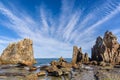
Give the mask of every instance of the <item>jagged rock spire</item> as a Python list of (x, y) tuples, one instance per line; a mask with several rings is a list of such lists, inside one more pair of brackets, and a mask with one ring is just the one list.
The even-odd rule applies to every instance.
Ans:
[(119, 58), (120, 60), (120, 45), (117, 40), (117, 38), (112, 32), (108, 31), (106, 31), (103, 38), (102, 37), (98, 37), (96, 40), (96, 44), (93, 46), (92, 51), (92, 60), (101, 61), (103, 61), (117, 64), (118, 63), (120, 62)]

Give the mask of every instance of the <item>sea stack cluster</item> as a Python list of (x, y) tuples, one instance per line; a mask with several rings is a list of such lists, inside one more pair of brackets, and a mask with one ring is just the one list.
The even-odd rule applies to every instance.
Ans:
[(79, 49), (77, 46), (75, 46), (73, 47), (73, 51), (72, 64), (76, 64), (80, 63), (87, 64), (92, 64), (92, 63), (97, 65), (97, 64), (102, 62), (107, 63), (114, 64), (112, 65), (120, 64), (120, 45), (118, 41), (117, 42), (117, 38), (112, 32), (106, 31), (103, 38), (99, 36), (98, 38), (97, 36), (96, 42), (91, 51), (92, 53), (91, 58), (89, 58), (87, 53), (83, 54), (81, 46)]
[(81, 63), (85, 63), (84, 64), (89, 62), (89, 58), (87, 53), (84, 54), (82, 51), (82, 48), (81, 47), (79, 48), (76, 46), (73, 47), (73, 53), (72, 62), (73, 66), (75, 64)]
[(99, 36), (98, 38), (97, 36), (96, 42), (92, 49), (92, 60), (99, 61), (97, 62), (103, 61), (107, 63), (119, 64), (120, 62), (120, 45), (117, 40), (117, 37), (115, 35), (114, 36), (112, 32), (106, 31), (103, 38)]

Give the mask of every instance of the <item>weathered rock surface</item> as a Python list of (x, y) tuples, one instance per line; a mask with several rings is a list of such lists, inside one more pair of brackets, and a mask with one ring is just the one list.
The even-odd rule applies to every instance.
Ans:
[(119, 71), (120, 71), (119, 69), (108, 69), (110, 70), (106, 69), (107, 70), (103, 69), (105, 70), (97, 70), (97, 72), (95, 74), (96, 80), (120, 80), (120, 75), (119, 77), (120, 73)]
[(43, 76), (47, 75), (46, 74), (46, 72), (45, 71), (41, 71), (37, 73), (37, 75), (38, 77)]
[(37, 69), (38, 68), (34, 66), (30, 66), (29, 71), (36, 71)]
[(37, 74), (30, 74), (26, 76), (25, 79), (26, 80), (38, 80), (38, 78)]
[(70, 73), (72, 66), (71, 64), (67, 62), (61, 57), (61, 59), (60, 57), (58, 61), (53, 61), (49, 64), (52, 64), (48, 67), (44, 67), (43, 69), (44, 69), (49, 73), (47, 74), (51, 76), (55, 76), (68, 75)]
[(19, 64), (17, 63), (27, 65), (31, 65), (35, 63), (35, 61), (33, 53), (33, 46), (32, 48), (33, 43), (32, 40), (28, 39), (23, 39), (25, 40), (22, 40), (17, 43), (13, 43), (8, 45), (8, 46), (3, 52), (1, 56), (1, 60), (2, 64)]
[(73, 52), (72, 63), (73, 65), (79, 63), (79, 62), (84, 63), (88, 63), (89, 62), (89, 58), (87, 53), (83, 54), (82, 51), (82, 49), (80, 47), (79, 50), (77, 46), (74, 46), (73, 48)]
[(99, 36), (96, 41), (96, 44), (93, 46), (92, 51), (92, 60), (95, 60), (99, 62), (102, 61), (109, 63), (118, 64), (120, 63), (120, 45), (117, 40), (117, 37), (115, 35), (114, 36), (112, 32), (106, 31), (103, 38)]

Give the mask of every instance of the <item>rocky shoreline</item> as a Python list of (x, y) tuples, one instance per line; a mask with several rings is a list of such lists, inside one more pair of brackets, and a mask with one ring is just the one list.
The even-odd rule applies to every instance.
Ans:
[(117, 42), (117, 38), (112, 32), (106, 31), (103, 38), (99, 36), (96, 40), (96, 42), (92, 49), (92, 55), (90, 59), (90, 56), (89, 58), (87, 53), (84, 54), (81, 47), (79, 48), (76, 46), (73, 47), (73, 55), (72, 60), (71, 62), (67, 62), (64, 58), (60, 57), (57, 61), (55, 60), (52, 61), (49, 66), (47, 65), (38, 67), (34, 66), (33, 66), (36, 62), (35, 57), (34, 59), (33, 46), (32, 48), (33, 43), (32, 40), (28, 39), (26, 39), (22, 40), (17, 43), (15, 43), (9, 44), (7, 48), (5, 49), (0, 57), (0, 80), (120, 80), (120, 45), (118, 41)]
[[(0, 80), (120, 80), (120, 65), (112, 66), (106, 66), (102, 67), (104, 66), (87, 65), (83, 65), (78, 69), (74, 69), (72, 70), (68, 73), (64, 75), (64, 74), (58, 76), (57, 73), (51, 73), (54, 75), (49, 75), (51, 74), (46, 72), (48, 71), (45, 71), (39, 69), (43, 67), (41, 67), (36, 70), (32, 71), (28, 70), (31, 68), (27, 67), (20, 67), (8, 65), (2, 65), (0, 68)], [(66, 72), (65, 69), (64, 71)]]

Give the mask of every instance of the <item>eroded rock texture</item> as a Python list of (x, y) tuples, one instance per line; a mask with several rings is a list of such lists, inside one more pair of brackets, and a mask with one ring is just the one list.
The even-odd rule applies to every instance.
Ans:
[(72, 65), (66, 61), (65, 60), (65, 59), (61, 57), (61, 59), (60, 57), (58, 61), (55, 60), (50, 63), (50, 66), (46, 67), (44, 67), (44, 71), (45, 69), (48, 73), (48, 75), (53, 76), (57, 76), (66, 75), (70, 74), (70, 70), (71, 72)]
[(88, 63), (89, 62), (89, 58), (87, 53), (83, 54), (82, 51), (82, 49), (77, 47), (78, 46), (74, 46), (73, 49), (73, 51), (72, 64), (80, 63), (78, 62), (84, 63)]
[(108, 62), (109, 63), (113, 63), (117, 64), (120, 63), (120, 45), (117, 40), (117, 37), (115, 35), (114, 36), (112, 32), (106, 31), (103, 38), (99, 36), (96, 40), (96, 42), (92, 49), (92, 60), (101, 61)]
[(33, 54), (33, 46), (32, 48), (33, 43), (32, 40), (28, 39), (23, 39), (25, 40), (22, 40), (17, 43), (13, 43), (8, 45), (8, 46), (3, 52), (1, 56), (2, 65), (3, 64), (18, 64), (18, 63), (26, 65), (31, 65), (35, 63), (35, 60)]

